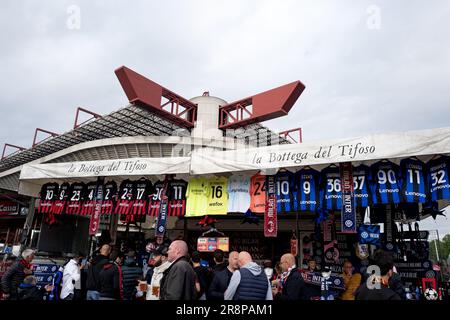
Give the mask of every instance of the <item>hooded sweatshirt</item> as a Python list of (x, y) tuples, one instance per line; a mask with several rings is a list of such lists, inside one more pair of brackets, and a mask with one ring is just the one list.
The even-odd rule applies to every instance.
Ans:
[(263, 270), (259, 265), (254, 262), (249, 262), (239, 270), (235, 271), (232, 276), (228, 287), (224, 295), (224, 300), (233, 300), (235, 294), (239, 287), (241, 283), (241, 272), (246, 272), (243, 269), (249, 270), (251, 274), (256, 277), (263, 273), (265, 281), (267, 281), (267, 287), (266, 300), (273, 300), (271, 285), (268, 279)]
[(150, 285), (148, 287), (146, 298), (146, 300), (159, 300), (159, 296), (153, 295), (152, 288), (153, 286), (158, 287), (160, 287), (160, 282), (163, 276), (163, 272), (172, 264), (168, 261), (165, 261), (165, 262), (158, 266), (159, 267), (154, 267), (153, 274)]

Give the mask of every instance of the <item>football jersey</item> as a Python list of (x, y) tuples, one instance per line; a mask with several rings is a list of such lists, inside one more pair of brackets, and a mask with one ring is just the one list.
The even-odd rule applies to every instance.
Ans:
[(250, 208), (251, 212), (256, 213), (264, 213), (266, 204), (266, 175), (257, 174), (251, 177), (250, 188), (250, 198), (251, 196)]
[(184, 216), (186, 209), (186, 193), (188, 185), (187, 181), (178, 179), (173, 180), (169, 181), (168, 186), (166, 193), (168, 198), (169, 203), (168, 212), (168, 216)]
[(164, 187), (164, 182), (160, 180), (157, 180), (153, 186), (153, 192), (150, 196), (150, 200), (148, 208), (148, 214), (151, 216), (157, 217), (159, 214), (160, 207), (161, 201), (161, 197)]
[(228, 193), (229, 197), (228, 202), (228, 212), (245, 213), (249, 209), (250, 205), (250, 177), (242, 175), (232, 175), (228, 180)]
[(426, 167), (424, 163), (416, 159), (404, 159), (400, 162), (401, 174), (401, 185), (402, 189), (403, 201), (410, 203), (425, 203), (427, 200), (427, 194)]
[(55, 200), (53, 211), (56, 214), (62, 214), (64, 211), (66, 205), (70, 190), (70, 184), (66, 182), (60, 185), (57, 200)]
[(319, 186), (320, 174), (317, 170), (311, 169), (303, 169), (298, 171), (295, 175), (295, 179), (297, 186), (297, 207), (299, 211), (311, 211), (313, 212), (319, 208), (320, 204), (320, 195)]
[(338, 167), (329, 166), (321, 171), (320, 181), (321, 203), (324, 208), (330, 210), (340, 210), (342, 206), (342, 195), (341, 184), (340, 171)]
[(122, 214), (126, 215), (130, 213), (133, 202), (133, 196), (134, 182), (128, 179), (123, 181), (120, 185), (118, 194), (118, 198), (115, 210), (116, 214)]
[(223, 215), (227, 214), (228, 208), (228, 178), (224, 177), (216, 177), (214, 178), (207, 179), (207, 196), (208, 200), (206, 212), (207, 215)]
[(372, 196), (371, 187), (373, 184), (372, 175), (371, 171), (369, 167), (364, 165), (361, 165), (354, 168), (352, 174), (353, 178), (354, 192), (354, 201), (355, 207), (367, 207), (372, 204)]
[(81, 214), (82, 206), (82, 201), (84, 200), (85, 192), (86, 185), (83, 183), (73, 183), (70, 187), (69, 195), (66, 210), (67, 214), (75, 214), (77, 215)]
[(94, 212), (95, 205), (96, 199), (96, 191), (97, 183), (95, 182), (90, 182), (86, 184), (85, 193), (84, 197), (83, 198), (83, 202), (81, 211), (81, 215), (92, 215)]
[(206, 179), (202, 178), (193, 178), (189, 180), (187, 189), (186, 194), (187, 203), (186, 204), (186, 217), (193, 216), (200, 216), (205, 215), (208, 203), (208, 196), (207, 198), (208, 187)]
[(132, 192), (133, 203), (131, 213), (135, 215), (146, 215), (147, 211), (147, 207), (149, 202), (149, 198), (153, 193), (153, 187), (150, 181), (145, 179), (141, 179), (136, 181)]
[(400, 170), (399, 166), (389, 161), (379, 161), (371, 166), (372, 174), (374, 180), (373, 187), (373, 200), (374, 204), (388, 204), (393, 203), (397, 204), (401, 202), (401, 193)]
[(54, 204), (58, 196), (59, 186), (57, 183), (46, 183), (41, 187), (40, 196), (40, 200), (38, 210), (38, 212), (43, 213), (52, 213)]
[(111, 214), (113, 213), (114, 205), (115, 202), (117, 197), (117, 186), (116, 182), (112, 181), (111, 181), (104, 184), (104, 188), (102, 204), (102, 214)]
[(288, 212), (294, 211), (297, 209), (296, 202), (296, 193), (297, 191), (295, 185), (294, 173), (287, 171), (283, 171), (277, 173), (275, 177), (275, 184), (277, 207), (277, 213)]
[(446, 199), (450, 199), (450, 158), (443, 155), (442, 157), (429, 161), (427, 165), (428, 167), (428, 175), (429, 189), (431, 201), (434, 201)]

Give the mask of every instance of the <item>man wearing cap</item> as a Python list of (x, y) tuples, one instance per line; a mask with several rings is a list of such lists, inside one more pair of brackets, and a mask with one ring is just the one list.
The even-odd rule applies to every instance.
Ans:
[(147, 290), (146, 300), (159, 300), (160, 284), (164, 271), (172, 264), (168, 261), (167, 254), (167, 250), (168, 250), (166, 246), (160, 246), (155, 252), (153, 257), (154, 259), (154, 266), (153, 273), (150, 284)]

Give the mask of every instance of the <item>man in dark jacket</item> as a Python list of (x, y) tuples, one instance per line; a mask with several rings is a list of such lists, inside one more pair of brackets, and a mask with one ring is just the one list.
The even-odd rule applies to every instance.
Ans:
[(228, 263), (228, 267), (221, 271), (216, 272), (213, 279), (208, 292), (207, 296), (207, 300), (213, 300), (217, 301), (224, 300), (224, 294), (230, 282), (232, 276), (234, 272), (239, 268), (238, 259), (239, 254), (235, 250), (229, 254)]
[(194, 271), (195, 271), (197, 278), (198, 283), (197, 294), (197, 295), (201, 301), (206, 299), (206, 293), (211, 283), (210, 271), (208, 268), (201, 265), (200, 262), (201, 261), (200, 254), (198, 251), (194, 251), (191, 255), (191, 259)]
[(295, 263), (295, 257), (291, 254), (286, 254), (281, 257), (280, 261), (280, 265), (282, 272), (282, 277), (280, 281), (280, 287), (273, 289), (274, 300), (306, 300), (305, 293), (305, 284), (302, 276), (298, 270)]
[(168, 255), (168, 261), (172, 263), (170, 267), (164, 271), (164, 274), (160, 286), (160, 300), (192, 300), (196, 298), (195, 291), (195, 287), (196, 275), (187, 258), (188, 250), (187, 244), (182, 240), (177, 240), (172, 242), (167, 253)]
[(119, 252), (112, 254), (114, 260), (109, 262), (105, 263), (99, 273), (99, 279), (100, 287), (99, 291), (100, 295), (99, 300), (123, 300), (124, 298), (123, 286), (122, 267), (124, 256), (122, 253)]
[(45, 293), (51, 292), (54, 288), (52, 285), (48, 284), (44, 287), (40, 289), (37, 288), (37, 279), (33, 276), (27, 276), (24, 280), (19, 286), (18, 291), (18, 299), (28, 301), (43, 301)]
[(213, 267), (213, 273), (219, 272), (225, 270), (227, 267), (227, 265), (224, 260), (224, 252), (220, 249), (216, 249), (213, 254), (213, 259), (215, 263), (215, 264)]
[(142, 269), (139, 267), (135, 258), (135, 251), (130, 251), (127, 256), (125, 260), (124, 264), (122, 268), (123, 284), (124, 296), (124, 300), (131, 300), (134, 298), (137, 291), (136, 287), (138, 284), (138, 280), (142, 279)]
[(99, 300), (100, 296), (99, 290), (100, 290), (99, 274), (105, 264), (108, 263), (111, 250), (110, 244), (103, 244), (100, 249), (100, 254), (93, 258), (90, 262), (87, 275), (86, 290), (87, 288), (87, 295), (86, 300)]
[(32, 269), (31, 263), (34, 258), (35, 254), (34, 250), (30, 249), (27, 249), (22, 252), (22, 258), (11, 265), (9, 269), (6, 271), (1, 280), (3, 295), (4, 299), (14, 300), (18, 300), (18, 290), (19, 286), (23, 281), (26, 276), (32, 274)]

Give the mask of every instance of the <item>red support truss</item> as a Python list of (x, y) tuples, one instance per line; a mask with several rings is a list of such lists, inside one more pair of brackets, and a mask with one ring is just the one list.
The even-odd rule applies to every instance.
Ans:
[[(284, 138), (294, 143), (302, 143), (302, 129), (300, 128), (294, 128), (296, 129), (292, 129), (280, 132), (279, 135)], [(298, 134), (298, 139), (297, 139), (292, 136), (296, 131)]]
[[(36, 128), (34, 137), (32, 147), (34, 147), (38, 144), (41, 143), (46, 140), (52, 137), (58, 136), (59, 134), (46, 130), (40, 128)], [(37, 136), (38, 131), (49, 134), (50, 136), (38, 142), (36, 142)]]
[(6, 148), (9, 147), (10, 147), (14, 148), (19, 149), (13, 153), (9, 155), (8, 156), (9, 156), (21, 151), (26, 150), (26, 148), (10, 144), (6, 143), (5, 142), (4, 146), (1, 159), (2, 160), (6, 157), (7, 157), (6, 155), (5, 157)]
[[(175, 93), (163, 87), (149, 79), (124, 66), (115, 70), (116, 75), (129, 100), (130, 103), (143, 105), (150, 109), (161, 116), (181, 126), (188, 128), (193, 128), (196, 115), (197, 105)], [(165, 100), (163, 103), (163, 97)]]
[(268, 120), (287, 115), (290, 110), (297, 100), (305, 88), (305, 87), (299, 80), (291, 83), (269, 90), (247, 98), (220, 107), (219, 120), (219, 128), (222, 129), (234, 128), (249, 124)]
[[(75, 121), (74, 125), (74, 129), (89, 121), (94, 118), (99, 119), (97, 118), (101, 118), (101, 115), (95, 113), (86, 109), (79, 107), (78, 106), (76, 113)], [(79, 124), (78, 125), (78, 121), (79, 113), (80, 111), (88, 114), (92, 115), (92, 117), (83, 122)]]

